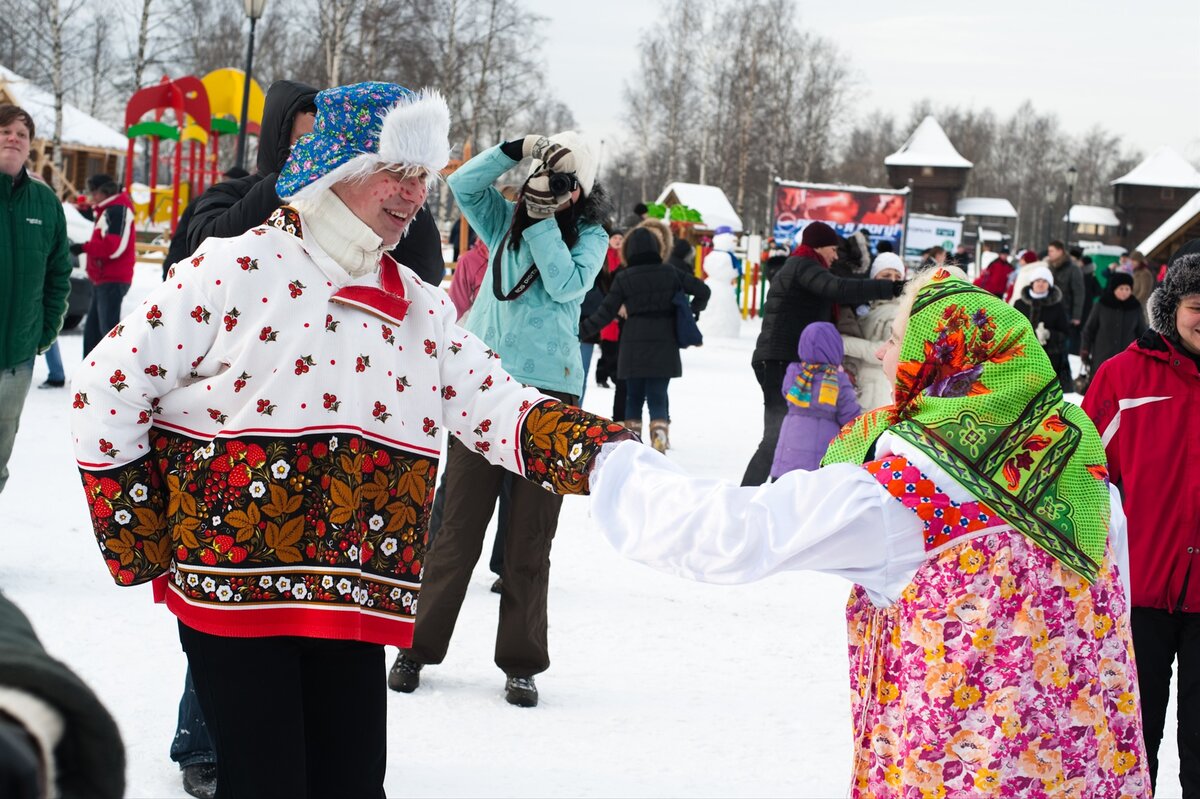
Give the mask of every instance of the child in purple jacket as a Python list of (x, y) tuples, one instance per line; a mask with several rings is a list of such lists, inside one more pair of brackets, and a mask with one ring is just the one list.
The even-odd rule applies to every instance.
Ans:
[(771, 472), (773, 480), (792, 470), (814, 470), (818, 468), (830, 442), (843, 426), (861, 413), (854, 389), (847, 374), (842, 367), (844, 352), (842, 339), (834, 325), (826, 322), (808, 324), (799, 339), (798, 360), (789, 365), (782, 386), (782, 392), (788, 403), (788, 411), (782, 424)]

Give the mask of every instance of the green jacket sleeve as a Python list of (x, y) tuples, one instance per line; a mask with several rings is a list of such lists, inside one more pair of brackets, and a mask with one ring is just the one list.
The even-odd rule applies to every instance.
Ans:
[(57, 337), (67, 310), (70, 287), (71, 265), (66, 227), (65, 216), (61, 206), (55, 203), (53, 220), (53, 243), (48, 254), (42, 295), (43, 309), (43, 325), (37, 348), (39, 354), (48, 349)]

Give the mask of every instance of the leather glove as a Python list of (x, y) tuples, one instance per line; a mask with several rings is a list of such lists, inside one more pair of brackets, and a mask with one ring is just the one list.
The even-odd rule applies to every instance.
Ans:
[(84, 249), (84, 244), (80, 243), (73, 243), (69, 245), (69, 250), (71, 254), (77, 256), (83, 253)]
[(549, 182), (549, 174), (543, 172), (532, 177), (527, 181), (523, 191), (523, 197), (527, 212), (531, 218), (540, 220), (549, 218), (554, 216), (560, 203), (551, 192)]
[(551, 141), (547, 137), (534, 134), (526, 136), (523, 141), (522, 152), (525, 157), (531, 157), (542, 162), (546, 167), (555, 172), (562, 173), (574, 173), (576, 169), (575, 157), (571, 150)]

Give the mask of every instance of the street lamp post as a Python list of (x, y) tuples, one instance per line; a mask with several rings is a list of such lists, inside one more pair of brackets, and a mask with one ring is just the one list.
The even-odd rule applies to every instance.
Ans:
[(244, 10), (250, 21), (250, 27), (247, 52), (242, 101), (236, 152), (236, 166), (244, 170), (245, 158), (245, 147), (248, 119), (248, 108), (252, 75), (255, 27), (257, 20), (262, 16), (267, 0), (244, 0)]
[(1058, 193), (1052, 185), (1047, 187), (1045, 196), (1046, 204), (1046, 214), (1045, 216), (1046, 222), (1044, 238), (1048, 242), (1053, 235), (1053, 205)]
[(1071, 211), (1073, 199), (1073, 189), (1078, 177), (1078, 170), (1072, 165), (1067, 171), (1066, 175), (1067, 195), (1067, 208), (1065, 222), (1064, 244), (1070, 245), (1071, 227)]

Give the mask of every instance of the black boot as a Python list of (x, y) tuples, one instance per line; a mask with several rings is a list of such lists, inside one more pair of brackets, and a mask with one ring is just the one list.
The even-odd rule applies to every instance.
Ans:
[(503, 580), (501, 577), (497, 577), (493, 583), (490, 589), (492, 593), (502, 594), (503, 590)]
[(199, 799), (213, 799), (216, 793), (217, 777), (217, 766), (206, 762), (185, 766), (181, 769), (183, 789), (190, 795)]
[(420, 685), (420, 672), (424, 665), (406, 657), (402, 650), (398, 655), (389, 673), (387, 680), (388, 687), (392, 690), (404, 693), (413, 693)]
[(536, 707), (538, 703), (538, 692), (533, 677), (511, 677), (506, 678), (505, 693), (506, 701), (510, 704), (521, 707)]

